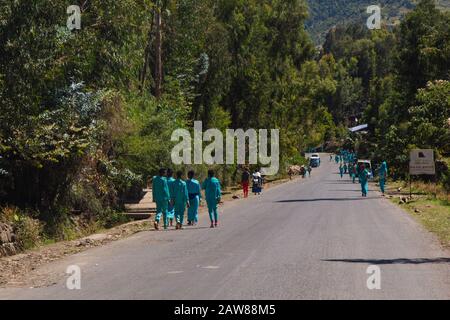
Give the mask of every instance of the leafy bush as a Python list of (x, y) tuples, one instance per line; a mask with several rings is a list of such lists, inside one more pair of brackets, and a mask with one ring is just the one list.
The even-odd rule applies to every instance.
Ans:
[(11, 224), (21, 215), (20, 211), (17, 207), (11, 206), (7, 206), (0, 209), (0, 222)]
[(6, 223), (12, 226), (15, 234), (17, 243), (19, 244), (20, 248), (25, 250), (30, 249), (38, 245), (42, 239), (43, 229), (43, 223), (33, 217), (37, 214), (35, 213), (26, 213), (18, 208), (13, 206), (7, 206), (0, 209), (0, 222)]
[(98, 138), (102, 128), (102, 122), (97, 120), (101, 101), (104, 95), (100, 92), (86, 92), (82, 84), (75, 84), (58, 93), (55, 103), (55, 108), (51, 110), (45, 110), (37, 115), (28, 117), (27, 121), (13, 128), (9, 138), (0, 141), (4, 148), (2, 162), (6, 170), (11, 173), (8, 183), (1, 188), (7, 191), (7, 199), (0, 199), (0, 201), (12, 203), (24, 207), (31, 207), (37, 209), (46, 209), (63, 200), (69, 184), (75, 177), (82, 163), (81, 159), (98, 144)]
[(296, 155), (287, 159), (286, 160), (286, 164), (287, 166), (296, 165), (306, 165), (307, 163), (307, 159), (299, 154), (297, 155)]
[(40, 243), (43, 229), (42, 223), (38, 220), (25, 215), (20, 215), (17, 219), (14, 224), (14, 228), (18, 243), (20, 244), (21, 248), (25, 250), (30, 249), (36, 246)]

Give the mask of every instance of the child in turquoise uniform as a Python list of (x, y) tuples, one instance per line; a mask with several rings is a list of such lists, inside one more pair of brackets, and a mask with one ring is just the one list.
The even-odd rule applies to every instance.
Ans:
[(362, 196), (365, 197), (367, 197), (368, 193), (368, 186), (369, 172), (365, 167), (363, 164), (361, 164), (359, 172), (359, 181), (361, 185)]
[(221, 200), (221, 190), (220, 183), (218, 179), (214, 177), (215, 174), (213, 170), (208, 171), (208, 178), (204, 181), (202, 185), (202, 189), (205, 190), (205, 196), (208, 208), (211, 224), (211, 228), (218, 227), (218, 205)]
[(339, 167), (340, 177), (343, 178), (344, 170), (342, 164), (342, 162)]
[(201, 187), (198, 181), (194, 179), (195, 175), (195, 171), (190, 171), (188, 174), (188, 179), (186, 182), (188, 193), (189, 200), (188, 217), (188, 225), (196, 225), (198, 222), (198, 211), (201, 198)]
[(379, 169), (379, 179), (380, 189), (383, 195), (385, 194), (385, 185), (388, 173), (388, 169), (386, 161), (383, 161), (383, 162), (380, 168)]
[(356, 169), (354, 164), (350, 164), (349, 166), (349, 170), (350, 178), (351, 178), (353, 183), (355, 183), (356, 177)]
[(158, 176), (153, 177), (152, 188), (153, 200), (156, 204), (156, 213), (155, 220), (154, 224), (155, 230), (159, 230), (159, 225), (161, 217), (163, 217), (164, 223), (164, 229), (167, 229), (168, 223), (167, 212), (168, 208), (168, 204), (170, 200), (170, 196), (167, 181), (165, 176), (167, 171), (164, 169), (160, 169)]
[[(171, 227), (173, 226), (173, 222), (175, 218), (175, 212), (174, 207), (169, 200), (167, 216)], [(175, 180), (173, 177), (173, 170), (169, 169), (167, 171), (166, 179), (167, 177), (167, 182), (169, 190), (169, 194), (171, 192), (171, 188)]]
[(176, 229), (178, 230), (183, 229), (184, 217), (186, 206), (189, 207), (188, 196), (188, 192), (186, 184), (182, 179), (183, 173), (179, 170), (176, 175), (177, 175), (177, 179), (173, 183), (170, 190), (171, 198), (172, 205), (174, 206), (175, 215), (177, 223)]

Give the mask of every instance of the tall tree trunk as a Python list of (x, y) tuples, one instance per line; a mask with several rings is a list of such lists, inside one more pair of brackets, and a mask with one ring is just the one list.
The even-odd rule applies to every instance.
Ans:
[(150, 57), (151, 53), (152, 39), (152, 30), (150, 30), (148, 34), (148, 40), (144, 53), (144, 59), (143, 66), (139, 75), (140, 87), (140, 91), (142, 95), (143, 92), (145, 87), (145, 83), (147, 75), (147, 71), (149, 67)]
[(155, 51), (155, 95), (158, 100), (161, 97), (162, 89), (162, 23), (161, 10), (161, 6), (157, 6), (155, 10), (155, 24), (156, 28)]

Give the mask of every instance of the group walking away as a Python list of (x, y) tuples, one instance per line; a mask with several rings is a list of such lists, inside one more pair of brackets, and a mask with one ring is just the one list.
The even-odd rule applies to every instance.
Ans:
[(194, 171), (189, 171), (188, 178), (184, 180), (183, 171), (178, 171), (174, 179), (172, 170), (160, 169), (158, 175), (153, 177), (152, 186), (152, 190), (153, 200), (156, 204), (156, 214), (154, 224), (155, 230), (160, 230), (162, 218), (162, 227), (166, 230), (176, 222), (176, 230), (183, 229), (185, 218), (187, 208), (187, 226), (195, 226), (198, 222), (198, 214), (200, 203), (202, 199), (202, 190), (203, 188), (205, 196), (211, 223), (211, 228), (217, 228), (219, 224), (219, 220), (218, 205), (221, 201), (221, 188), (219, 180), (215, 176), (215, 172), (210, 170), (207, 177), (202, 184), (194, 178), (196, 175)]
[[(369, 181), (373, 178), (373, 174), (371, 166), (368, 162), (358, 162), (358, 159), (356, 153), (347, 150), (343, 150), (334, 156), (336, 164), (339, 164), (339, 174), (342, 180), (347, 173), (354, 184), (357, 178), (361, 187), (361, 191), (362, 197), (367, 197), (369, 190)], [(382, 161), (377, 171), (378, 172), (380, 192), (381, 192), (383, 196), (385, 195), (386, 183), (388, 176), (388, 166), (386, 161)], [(330, 156), (330, 161), (334, 160), (333, 159), (333, 155)]]
[[(166, 230), (170, 227), (175, 227), (176, 230), (183, 230), (185, 223), (185, 215), (187, 210), (187, 226), (196, 226), (199, 221), (199, 209), (201, 202), (204, 197), (207, 205), (211, 228), (217, 228), (219, 225), (219, 212), (218, 208), (222, 198), (221, 184), (214, 171), (209, 169), (207, 178), (201, 183), (196, 179), (196, 173), (190, 170), (185, 181), (183, 171), (177, 171), (174, 178), (174, 170), (162, 168), (157, 176), (153, 177), (152, 184), (152, 190), (153, 200), (156, 204), (156, 214), (154, 222), (154, 228), (159, 231), (162, 227)], [(244, 194), (244, 198), (248, 198), (250, 182), (252, 182), (252, 193), (259, 196), (262, 192), (264, 180), (258, 169), (252, 175), (247, 168), (244, 168), (241, 179)], [(201, 194), (203, 189), (204, 196)]]

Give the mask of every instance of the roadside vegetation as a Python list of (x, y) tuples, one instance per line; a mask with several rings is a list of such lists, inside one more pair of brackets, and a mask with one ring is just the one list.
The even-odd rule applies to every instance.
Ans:
[(412, 183), (412, 198), (410, 198), (410, 187), (408, 182), (393, 182), (389, 184), (387, 194), (393, 203), (397, 204), (408, 211), (412, 216), (428, 230), (437, 235), (441, 242), (446, 247), (450, 247), (450, 194), (443, 188), (432, 183), (428, 183), (416, 181)]

